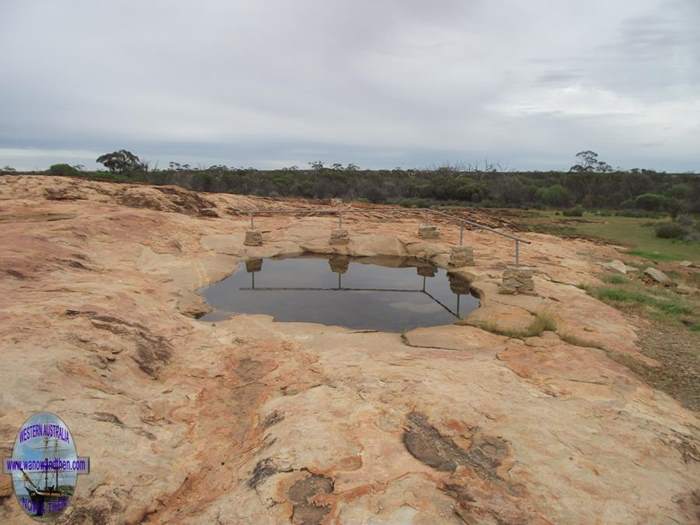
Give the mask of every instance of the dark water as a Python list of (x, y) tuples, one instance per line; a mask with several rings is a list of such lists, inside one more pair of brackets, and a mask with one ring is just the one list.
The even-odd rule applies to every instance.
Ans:
[(479, 306), (478, 299), (469, 294), (469, 284), (428, 263), (397, 258), (304, 257), (256, 260), (243, 263), (236, 272), (227, 278), (200, 291), (214, 310), (200, 319), (207, 321), (220, 320), (239, 313), (272, 315), (278, 321), (294, 321), (338, 325), (356, 329), (369, 329), (385, 331), (401, 331), (417, 327), (450, 324)]

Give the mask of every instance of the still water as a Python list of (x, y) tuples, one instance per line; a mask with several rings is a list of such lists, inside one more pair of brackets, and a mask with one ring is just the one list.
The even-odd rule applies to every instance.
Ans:
[(214, 310), (201, 318), (205, 321), (216, 321), (238, 314), (269, 314), (279, 321), (309, 322), (342, 326), (350, 328), (399, 332), (417, 327), (450, 324), (479, 306), (478, 298), (470, 295), (468, 283), (424, 261), (399, 258), (364, 258), (301, 256), (303, 257), (259, 259), (241, 263), (237, 271), (230, 276), (199, 291)]

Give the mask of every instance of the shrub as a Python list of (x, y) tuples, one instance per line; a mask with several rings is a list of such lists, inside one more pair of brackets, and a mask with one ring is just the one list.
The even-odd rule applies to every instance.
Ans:
[(656, 228), (656, 236), (660, 238), (671, 239), (679, 239), (684, 238), (687, 232), (685, 228), (681, 224), (670, 222), (672, 223), (667, 223), (659, 224)]
[(567, 206), (570, 202), (571, 198), (568, 190), (559, 184), (556, 184), (551, 186), (537, 190), (537, 198), (550, 206)]
[(580, 205), (573, 208), (567, 209), (562, 212), (564, 216), (569, 217), (582, 217), (584, 213), (584, 208)]
[(80, 172), (74, 167), (64, 163), (59, 164), (55, 164), (50, 166), (49, 171), (52, 175), (71, 176), (78, 175)]
[(692, 216), (688, 214), (682, 214), (677, 217), (676, 222), (681, 225), (685, 227), (691, 227), (695, 225), (695, 222)]
[(678, 183), (671, 186), (666, 193), (671, 197), (678, 199), (685, 199), (689, 197), (692, 192), (692, 188), (690, 184), (684, 183)]
[(618, 216), (636, 218), (656, 218), (663, 217), (666, 215), (664, 213), (655, 211), (647, 211), (635, 209), (625, 209), (627, 210), (617, 211), (613, 213), (614, 216)]
[(664, 209), (667, 199), (662, 195), (657, 194), (653, 193), (646, 193), (640, 195), (635, 198), (635, 205), (637, 208), (649, 211), (659, 211)]

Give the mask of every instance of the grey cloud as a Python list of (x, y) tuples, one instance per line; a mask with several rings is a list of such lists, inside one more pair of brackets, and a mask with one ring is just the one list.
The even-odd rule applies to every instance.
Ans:
[[(0, 11), (0, 162), (44, 167), (69, 152), (104, 151), (125, 146), (164, 166), (170, 160), (266, 167), (287, 163), (302, 165), (311, 160), (353, 162), (369, 167), (424, 166), (445, 162), (497, 160), (513, 168), (567, 168), (577, 150), (595, 146), (613, 164), (671, 169), (697, 169), (697, 158), (690, 136), (700, 123), (698, 9), (696, 0), (643, 0), (622, 3), (594, 0), (585, 3), (517, 2), (392, 0), (209, 1), (35, 1), (3, 0)], [(35, 148), (44, 154), (16, 156), (20, 148)], [(651, 152), (643, 143), (659, 144)]]

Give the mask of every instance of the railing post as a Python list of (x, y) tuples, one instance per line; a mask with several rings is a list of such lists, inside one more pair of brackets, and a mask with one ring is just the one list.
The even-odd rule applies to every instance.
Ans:
[(250, 221), (251, 229), (254, 229), (254, 216), (252, 212), (250, 214)]
[(340, 212), (338, 212), (339, 228), (340, 229), (342, 229), (342, 213)]
[(460, 239), (459, 243), (461, 247), (463, 244), (464, 225), (462, 222), (460, 225)]
[(517, 238), (515, 241), (515, 265), (518, 266), (519, 266), (519, 241)]

